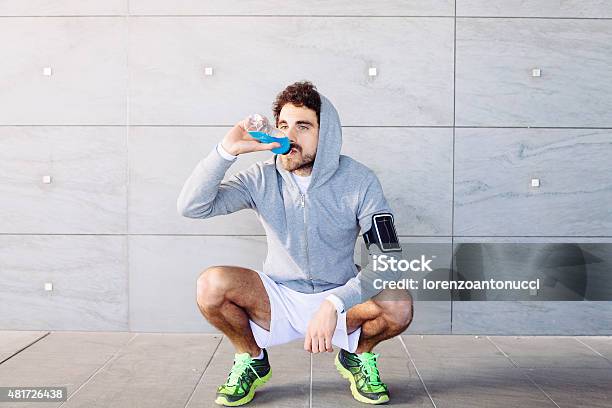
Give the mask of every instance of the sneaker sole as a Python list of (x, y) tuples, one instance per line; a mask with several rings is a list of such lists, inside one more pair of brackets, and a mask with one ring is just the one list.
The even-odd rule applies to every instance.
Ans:
[(352, 374), (350, 371), (343, 367), (339, 360), (339, 356), (337, 353), (335, 360), (335, 365), (339, 373), (350, 382), (350, 390), (354, 399), (358, 401), (363, 403), (376, 405), (385, 403), (389, 401), (388, 395), (382, 395), (376, 400), (369, 399), (360, 394), (357, 389), (356, 383)]
[(248, 393), (244, 397), (239, 400), (233, 401), (229, 401), (225, 398), (221, 396), (217, 397), (214, 402), (219, 405), (226, 406), (240, 406), (248, 403), (254, 398), (255, 390), (263, 385), (270, 379), (272, 374), (271, 368), (268, 374), (255, 380), (252, 385)]

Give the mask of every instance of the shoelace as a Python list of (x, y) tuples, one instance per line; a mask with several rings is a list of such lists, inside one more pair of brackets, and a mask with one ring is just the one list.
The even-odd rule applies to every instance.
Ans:
[(361, 367), (367, 378), (369, 383), (373, 386), (377, 386), (382, 385), (380, 378), (378, 369), (376, 365), (376, 361), (379, 354), (367, 353), (368, 352), (358, 355)]
[(248, 353), (235, 354), (234, 364), (231, 370), (226, 383), (226, 386), (231, 387), (236, 386), (240, 378), (244, 373), (246, 369), (250, 369), (259, 379), (260, 377), (250, 363), (254, 362), (252, 358)]

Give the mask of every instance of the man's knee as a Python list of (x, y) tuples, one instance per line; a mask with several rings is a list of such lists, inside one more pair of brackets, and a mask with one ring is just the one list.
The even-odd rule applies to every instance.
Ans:
[(396, 299), (392, 299), (381, 302), (381, 306), (383, 307), (383, 313), (387, 322), (389, 330), (396, 334), (399, 334), (406, 330), (411, 323), (413, 318), (413, 305), (412, 298), (408, 295), (407, 297), (403, 296), (399, 297)]
[(197, 302), (199, 306), (205, 310), (208, 309), (212, 309), (220, 307), (227, 298), (227, 293), (230, 287), (229, 285), (228, 268), (223, 266), (213, 266), (203, 270), (197, 280)]

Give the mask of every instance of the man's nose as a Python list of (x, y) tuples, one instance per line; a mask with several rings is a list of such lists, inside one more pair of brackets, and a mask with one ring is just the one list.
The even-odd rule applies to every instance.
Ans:
[(291, 142), (297, 142), (297, 130), (296, 132), (295, 128), (290, 128), (285, 130), (285, 134)]

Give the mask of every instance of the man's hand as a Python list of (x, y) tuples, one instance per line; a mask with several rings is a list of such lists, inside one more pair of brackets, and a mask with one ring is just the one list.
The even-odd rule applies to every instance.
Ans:
[(265, 144), (266, 143), (261, 143), (249, 135), (244, 126), (244, 120), (237, 123), (224, 137), (222, 143), (223, 149), (233, 155), (237, 155), (251, 152), (269, 150), (279, 147), (281, 145), (277, 142)]
[(337, 324), (337, 311), (333, 303), (328, 300), (324, 300), (319, 309), (310, 321), (305, 338), (304, 349), (313, 353), (324, 352), (324, 351), (331, 352), (333, 351), (331, 340)]

